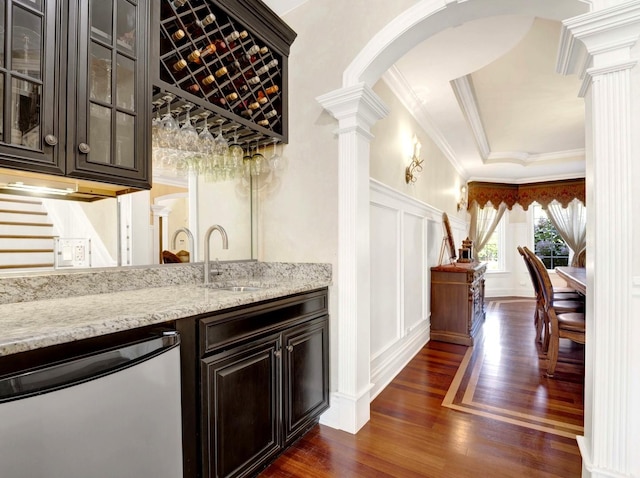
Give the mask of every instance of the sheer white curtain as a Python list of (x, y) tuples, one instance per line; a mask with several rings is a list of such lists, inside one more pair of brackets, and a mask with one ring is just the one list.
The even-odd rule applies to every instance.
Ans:
[(501, 203), (496, 209), (488, 202), (484, 208), (479, 208), (477, 203), (474, 202), (471, 209), (471, 213), (469, 237), (473, 242), (473, 246), (476, 254), (482, 250), (498, 225), (506, 209), (506, 203)]
[(574, 199), (565, 209), (556, 201), (551, 202), (547, 207), (546, 211), (550, 220), (561, 236), (574, 253), (571, 266), (578, 267), (584, 267), (585, 263), (586, 241), (586, 208), (581, 201)]

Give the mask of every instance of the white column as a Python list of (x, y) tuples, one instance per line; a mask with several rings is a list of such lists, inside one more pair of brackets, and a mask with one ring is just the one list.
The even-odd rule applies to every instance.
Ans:
[(370, 128), (375, 122), (388, 114), (388, 109), (370, 87), (363, 83), (353, 87), (343, 88), (317, 98), (320, 104), (339, 121), (338, 140), (340, 162), (338, 175), (339, 195), (338, 269), (337, 274), (338, 332), (331, 336), (338, 339), (338, 356), (331, 359), (339, 361), (337, 391), (332, 394), (333, 426), (355, 434), (369, 420), (370, 382), (370, 276), (369, 223), (369, 158), (371, 135)]
[(640, 1), (632, 1), (565, 21), (561, 54), (564, 58), (565, 74), (572, 67), (584, 65), (585, 81), (581, 92), (585, 97), (587, 112), (588, 151), (587, 160), (587, 208), (589, 212), (587, 244), (587, 274), (588, 286), (586, 350), (587, 380), (585, 386), (585, 433), (578, 441), (583, 460), (583, 477), (607, 477), (640, 476), (634, 454), (638, 453), (638, 443), (634, 443), (632, 430), (640, 428), (640, 416), (637, 405), (640, 401), (640, 392), (631, 379), (639, 366), (629, 360), (638, 338), (629, 333), (637, 314), (633, 307), (632, 286), (633, 242), (633, 194), (639, 179), (632, 176), (633, 144), (632, 113), (640, 104), (631, 82), (632, 70), (637, 67), (633, 48), (640, 35)]

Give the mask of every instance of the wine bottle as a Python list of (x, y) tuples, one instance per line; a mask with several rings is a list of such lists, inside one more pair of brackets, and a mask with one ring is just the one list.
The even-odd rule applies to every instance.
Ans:
[(233, 31), (232, 33), (228, 35), (225, 39), (226, 43), (230, 49), (234, 48), (236, 44), (236, 40), (240, 39), (240, 35), (238, 31)]
[(274, 59), (257, 70), (249, 69), (245, 74), (247, 78), (247, 83), (252, 84), (256, 84), (260, 82), (260, 76), (266, 73), (269, 69), (274, 67), (278, 65), (278, 60)]
[(214, 75), (208, 74), (208, 75), (203, 73), (198, 79), (201, 85), (205, 86), (209, 86), (215, 83), (215, 79)]
[(262, 55), (267, 55), (265, 54), (269, 53), (269, 48), (265, 46), (264, 46), (260, 48), (259, 53)]
[(175, 15), (177, 11), (181, 9), (184, 5), (188, 3), (188, 0), (162, 0), (162, 4), (161, 13), (163, 19), (168, 18)]
[(187, 91), (193, 94), (197, 94), (199, 93), (201, 89), (199, 85), (197, 83), (191, 82), (191, 83), (181, 86)]
[(219, 53), (222, 54), (226, 53), (228, 50), (228, 46), (224, 40), (218, 38), (214, 40), (214, 43)]
[(260, 49), (257, 45), (253, 45), (252, 47), (248, 49), (246, 53), (242, 53), (236, 56), (238, 62), (241, 68), (245, 68), (256, 61), (256, 55)]
[(279, 88), (277, 85), (273, 85), (263, 90), (265, 91), (258, 91), (257, 96), (258, 100), (260, 104), (264, 104), (268, 102), (268, 96), (277, 93), (278, 90), (279, 92)]
[(226, 67), (222, 67), (218, 69), (214, 74), (216, 78), (220, 78), (227, 74), (228, 72), (227, 68)]
[(268, 127), (269, 125), (269, 121), (267, 119), (263, 119), (258, 121), (257, 124), (264, 127)]
[(186, 58), (186, 59), (188, 62), (192, 62), (199, 63), (200, 57), (201, 55), (199, 50), (193, 50)]
[(267, 119), (271, 118), (277, 115), (277, 111), (275, 109), (271, 109), (271, 110), (265, 113), (264, 112), (264, 117)]
[(175, 80), (178, 80), (186, 76), (188, 72), (187, 66), (188, 62), (185, 59), (181, 58), (170, 63), (170, 67), (172, 75)]
[(245, 30), (238, 32), (238, 38), (235, 39), (230, 41), (227, 37), (227, 41), (230, 49), (234, 49), (234, 48), (245, 40), (248, 36), (248, 32)]
[(200, 50), (200, 54), (199, 58), (195, 61), (196, 63), (201, 64), (203, 63), (205, 58), (210, 55), (216, 52), (216, 46), (212, 43), (211, 43), (206, 46)]
[(212, 14), (207, 14), (203, 19), (195, 21), (185, 26), (185, 29), (191, 38), (195, 40), (204, 34), (204, 31), (206, 27), (214, 22), (216, 17)]

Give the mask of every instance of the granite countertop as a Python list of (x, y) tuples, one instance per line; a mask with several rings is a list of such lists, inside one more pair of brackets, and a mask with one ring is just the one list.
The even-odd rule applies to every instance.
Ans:
[[(1, 304), (0, 309), (0, 356), (83, 339), (212, 312), (330, 286), (330, 277), (312, 275), (308, 277), (255, 277), (240, 279), (227, 278), (214, 282), (208, 287), (198, 284), (181, 284), (105, 293)], [(260, 287), (254, 291), (236, 292), (219, 288), (230, 285)]]

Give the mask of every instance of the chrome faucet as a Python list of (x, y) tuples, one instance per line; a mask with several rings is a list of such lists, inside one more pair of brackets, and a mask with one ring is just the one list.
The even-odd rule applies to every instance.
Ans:
[(228, 239), (227, 234), (225, 230), (222, 226), (218, 225), (213, 225), (207, 230), (205, 234), (204, 255), (204, 284), (208, 284), (210, 279), (210, 240), (212, 233), (216, 230), (219, 232), (222, 238), (222, 243), (223, 249), (228, 249)]
[(172, 237), (171, 242), (171, 246), (172, 250), (176, 250), (176, 243), (178, 235), (183, 232), (187, 235), (189, 246), (189, 253), (193, 256), (190, 260), (190, 262), (195, 262), (195, 257), (194, 238), (192, 233), (187, 227), (182, 227), (175, 230)]

